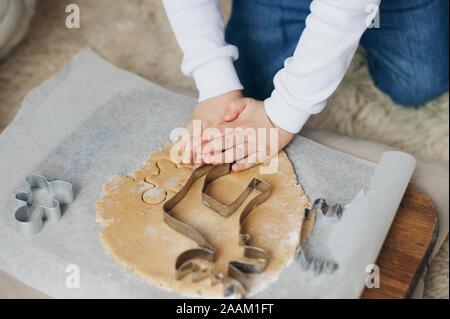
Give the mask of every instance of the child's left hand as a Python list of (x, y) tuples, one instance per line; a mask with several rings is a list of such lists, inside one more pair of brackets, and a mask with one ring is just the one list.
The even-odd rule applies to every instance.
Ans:
[(203, 141), (202, 152), (202, 156), (203, 162), (209, 164), (236, 163), (231, 167), (235, 171), (241, 171), (267, 161), (278, 154), (278, 152), (288, 145), (295, 135), (278, 127), (272, 123), (266, 114), (263, 101), (259, 101), (248, 98), (242, 98), (234, 101), (229, 105), (225, 113), (224, 120), (228, 123), (223, 123), (217, 127), (221, 134), (212, 139)]

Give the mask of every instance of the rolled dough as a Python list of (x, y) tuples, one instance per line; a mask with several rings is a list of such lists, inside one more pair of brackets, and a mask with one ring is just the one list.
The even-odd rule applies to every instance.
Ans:
[[(134, 172), (131, 178), (117, 175), (102, 187), (106, 195), (97, 202), (97, 222), (105, 227), (101, 233), (102, 243), (111, 253), (118, 263), (133, 270), (142, 277), (163, 288), (189, 296), (197, 296), (218, 297), (222, 296), (223, 289), (220, 285), (212, 286), (209, 279), (194, 284), (189, 276), (178, 282), (175, 278), (175, 259), (185, 250), (196, 247), (196, 243), (167, 226), (163, 221), (162, 206), (165, 200), (171, 197), (181, 188), (192, 172), (191, 168), (184, 165), (177, 165), (170, 161), (170, 149), (171, 143), (152, 153), (141, 168)], [(270, 260), (264, 272), (251, 276), (250, 295), (262, 290), (277, 278), (283, 268), (291, 261), (299, 241), (305, 209), (310, 203), (298, 181), (290, 161), (285, 153), (281, 152), (279, 156), (278, 172), (274, 174), (260, 174), (259, 166), (245, 171), (224, 176), (211, 184), (208, 191), (223, 203), (230, 203), (243, 191), (253, 177), (259, 177), (272, 185), (272, 194), (268, 200), (253, 211), (247, 219), (244, 226), (247, 233), (251, 234), (251, 245), (263, 248), (270, 254)], [(232, 216), (225, 218), (212, 211), (201, 203), (201, 188), (204, 178), (200, 178), (194, 185), (186, 197), (175, 209), (175, 217), (197, 229), (217, 251), (216, 263), (201, 262), (204, 267), (212, 267), (214, 273), (227, 274), (228, 261), (243, 259), (243, 249), (238, 243), (239, 215), (246, 202)], [(258, 194), (254, 192), (249, 196), (248, 201)]]

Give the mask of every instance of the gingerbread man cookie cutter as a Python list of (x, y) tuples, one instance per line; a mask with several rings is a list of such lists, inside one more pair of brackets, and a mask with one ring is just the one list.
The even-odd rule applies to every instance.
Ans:
[[(58, 221), (62, 218), (61, 206), (73, 203), (75, 196), (72, 184), (64, 181), (57, 180), (50, 182), (44, 177), (39, 175), (31, 174), (26, 177), (26, 191), (18, 193), (15, 196), (18, 208), (13, 212), (17, 230), (22, 234), (28, 236), (34, 235), (40, 232), (44, 224), (44, 220), (53, 221)], [(33, 189), (37, 188), (46, 190), (51, 198), (51, 201), (47, 204), (42, 204), (39, 208), (39, 212), (33, 214), (29, 208), (33, 202)]]
[[(163, 205), (164, 221), (173, 229), (196, 242), (199, 246), (184, 252), (177, 257), (175, 265), (176, 278), (180, 280), (192, 273), (192, 280), (196, 282), (210, 278), (213, 285), (220, 284), (224, 285), (224, 297), (238, 294), (243, 296), (248, 288), (248, 274), (259, 273), (265, 269), (270, 258), (268, 253), (263, 249), (249, 245), (250, 235), (243, 232), (242, 225), (245, 220), (255, 208), (265, 202), (271, 193), (271, 185), (260, 179), (254, 177), (247, 187), (231, 205), (225, 205), (207, 193), (207, 186), (215, 180), (231, 173), (231, 164), (223, 164), (218, 166), (205, 165), (194, 170), (183, 188)], [(225, 276), (221, 273), (213, 275), (211, 270), (202, 271), (194, 261), (196, 258), (214, 262), (216, 258), (216, 250), (210, 245), (199, 231), (175, 218), (171, 213), (176, 205), (181, 202), (196, 181), (206, 174), (202, 190), (202, 203), (223, 217), (229, 217), (238, 209), (254, 189), (261, 193), (253, 198), (245, 207), (241, 213), (239, 220), (239, 244), (244, 247), (244, 256), (255, 261), (254, 262), (237, 260), (229, 262), (228, 277), (232, 279), (233, 283), (225, 286)]]

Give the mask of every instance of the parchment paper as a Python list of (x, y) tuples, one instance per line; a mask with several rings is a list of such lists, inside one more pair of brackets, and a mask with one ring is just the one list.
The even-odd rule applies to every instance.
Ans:
[[(181, 296), (158, 288), (118, 265), (101, 245), (99, 235), (102, 228), (95, 223), (95, 202), (102, 195), (101, 186), (112, 176), (118, 173), (127, 175), (141, 165), (150, 152), (166, 143), (173, 128), (185, 126), (196, 103), (194, 99), (172, 93), (133, 74), (120, 70), (104, 61), (90, 50), (86, 49), (74, 57), (60, 73), (31, 92), (24, 101), (23, 106), (13, 122), (0, 136), (0, 269), (28, 284), (54, 297), (72, 298), (177, 298)], [(302, 271), (299, 263), (293, 262), (283, 272), (279, 279), (254, 298), (357, 298), (364, 284), (364, 270), (360, 266), (374, 262), (410, 177), (415, 161), (403, 153), (391, 154), (375, 175), (376, 164), (340, 153), (298, 136), (286, 150), (294, 166), (300, 182), (311, 200), (324, 196), (331, 203), (349, 204), (359, 194), (356, 200), (364, 197), (360, 190), (367, 190), (365, 211), (348, 209), (340, 222), (333, 218), (318, 217), (318, 224), (308, 248), (316, 254), (329, 257), (340, 262), (339, 271), (333, 275), (316, 276), (310, 272)], [(14, 193), (24, 189), (24, 178), (31, 173), (41, 174), (51, 179), (62, 179), (73, 183), (77, 193), (76, 201), (67, 208), (61, 221), (57, 223), (46, 223), (41, 233), (33, 237), (23, 237), (15, 229), (13, 214), (15, 208)], [(358, 214), (357, 224), (368, 225), (374, 213), (370, 204), (374, 198), (378, 198), (384, 211), (374, 231), (362, 236), (359, 227), (350, 227), (353, 214)], [(66, 288), (66, 280), (73, 272), (73, 264), (80, 268), (80, 288)], [(370, 187), (371, 176), (377, 176), (375, 187)], [(389, 188), (380, 187), (380, 183), (389, 183)]]

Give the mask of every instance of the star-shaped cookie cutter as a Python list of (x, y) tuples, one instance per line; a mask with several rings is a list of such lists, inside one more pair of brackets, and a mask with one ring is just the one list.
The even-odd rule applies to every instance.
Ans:
[[(200, 246), (184, 252), (178, 256), (175, 265), (176, 279), (179, 280), (192, 273), (192, 281), (196, 282), (210, 278), (212, 285), (220, 284), (224, 285), (224, 296), (239, 295), (243, 296), (247, 290), (248, 286), (247, 275), (253, 273), (259, 273), (264, 270), (270, 257), (266, 251), (260, 248), (249, 245), (250, 235), (243, 232), (242, 225), (249, 214), (269, 197), (271, 193), (271, 185), (264, 181), (257, 178), (252, 179), (248, 186), (232, 204), (225, 205), (207, 193), (208, 184), (221, 177), (231, 173), (231, 164), (224, 164), (217, 166), (205, 165), (194, 170), (184, 187), (163, 205), (164, 221), (173, 229), (196, 242)], [(244, 256), (255, 261), (254, 262), (237, 260), (229, 262), (228, 277), (234, 280), (232, 284), (225, 286), (225, 276), (221, 273), (213, 274), (211, 269), (203, 270), (195, 263), (193, 259), (201, 259), (214, 262), (216, 258), (216, 250), (210, 245), (199, 231), (175, 218), (171, 213), (177, 204), (182, 201), (195, 182), (206, 174), (202, 190), (202, 203), (216, 212), (225, 217), (231, 216), (241, 205), (253, 190), (261, 192), (244, 207), (239, 219), (239, 244), (244, 247)]]
[[(72, 184), (70, 183), (58, 180), (50, 182), (43, 176), (31, 174), (26, 177), (26, 191), (15, 194), (15, 198), (18, 206), (14, 213), (14, 217), (17, 230), (24, 235), (28, 236), (38, 234), (43, 227), (44, 220), (55, 221), (59, 221), (62, 215), (60, 206), (72, 203), (74, 201), (75, 197)], [(51, 197), (51, 201), (48, 205), (42, 204), (39, 208), (39, 214), (32, 214), (29, 209), (29, 207), (33, 202), (33, 188), (45, 189)]]

